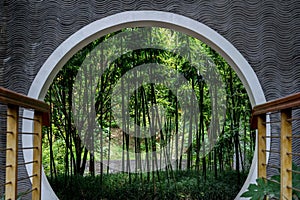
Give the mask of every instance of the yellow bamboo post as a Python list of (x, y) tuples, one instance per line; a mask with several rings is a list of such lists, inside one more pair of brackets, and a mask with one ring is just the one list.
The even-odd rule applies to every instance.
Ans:
[(257, 121), (258, 125), (257, 124), (258, 132), (258, 177), (266, 178), (266, 139), (266, 116), (264, 115), (260, 115), (257, 117)]
[(42, 140), (41, 142), (42, 136), (42, 113), (36, 111), (34, 115), (34, 128), (33, 145), (34, 146), (33, 153), (33, 161), (34, 161), (33, 165), (33, 169), (32, 174), (33, 172), (32, 185), (32, 200), (40, 200), (41, 198), (41, 176), (42, 156)]
[(281, 183), (280, 198), (281, 200), (292, 199), (292, 173), (288, 170), (292, 170), (292, 155), (290, 154), (292, 151), (292, 138), (291, 140), (292, 132), (292, 125), (291, 121), (287, 120), (291, 118), (291, 113), (292, 113), (291, 109), (286, 109), (281, 111), (281, 145), (280, 149), (281, 161)]
[(5, 197), (6, 199), (10, 199), (12, 200), (17, 199), (17, 173), (18, 165), (17, 167), (18, 161), (18, 114), (19, 110), (18, 106), (16, 106), (8, 105), (7, 112), (7, 138), (6, 149), (7, 147), (6, 156), (6, 178)]

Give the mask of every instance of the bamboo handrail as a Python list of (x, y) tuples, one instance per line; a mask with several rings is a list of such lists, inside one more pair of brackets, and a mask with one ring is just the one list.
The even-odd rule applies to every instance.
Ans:
[(252, 111), (252, 116), (257, 116), (263, 114), (267, 114), (265, 113), (280, 111), (286, 109), (298, 107), (300, 106), (300, 93), (296, 93), (282, 98), (280, 98), (258, 105), (255, 106)]
[(273, 100), (269, 101), (265, 103), (254, 106), (252, 110), (251, 123), (250, 122), (252, 130), (253, 129), (257, 129), (257, 118), (259, 115), (263, 115), (268, 113), (281, 111), (282, 110), (295, 108), (300, 106), (300, 92), (298, 93), (297, 93)]
[(18, 93), (7, 89), (2, 87), (0, 87), (0, 101), (2, 104), (11, 105), (15, 105), (28, 109), (32, 109), (39, 112), (43, 113), (42, 118), (43, 116), (43, 125), (48, 126), (49, 126), (49, 119), (50, 121), (49, 112), (50, 108), (49, 105), (44, 102)]
[(0, 88), (0, 102), (3, 104), (17, 105), (20, 107), (31, 109), (42, 112), (47, 113), (49, 112), (49, 105), (42, 101), (32, 98), (29, 97), (1, 87)]

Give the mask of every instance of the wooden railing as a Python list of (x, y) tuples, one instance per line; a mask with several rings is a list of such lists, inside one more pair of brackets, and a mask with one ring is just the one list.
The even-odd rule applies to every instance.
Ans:
[[(5, 199), (9, 199), (13, 200), (17, 199), (18, 193), (18, 181), (29, 179), (31, 179), (31, 190), (27, 191), (28, 193), (31, 192), (32, 199), (37, 200), (41, 199), (41, 184), (42, 148), (42, 140), (41, 142), (42, 134), (42, 125), (48, 125), (49, 119), (49, 106), (45, 103), (41, 101), (34, 99), (0, 87), (0, 104), (5, 105), (6, 112), (1, 114), (1, 116), (5, 117), (7, 122), (6, 131), (3, 133), (6, 134), (6, 147), (0, 149), (6, 152), (6, 163), (4, 167), (6, 172), (5, 182), (3, 186), (5, 185)], [(33, 120), (34, 128), (32, 133), (27, 133), (19, 131), (19, 120), (24, 117), (19, 116), (19, 112), (20, 108), (34, 110), (34, 118), (30, 119), (26, 117), (26, 120)], [(33, 146), (27, 147), (18, 148), (19, 142), (19, 137), (23, 134), (27, 134), (32, 135), (33, 139)], [(25, 163), (26, 162), (20, 163), (18, 161), (18, 152), (23, 150), (29, 150), (33, 151), (33, 157), (32, 161)], [(20, 165), (32, 165), (32, 174), (25, 177), (18, 177), (18, 166)]]
[[(299, 174), (300, 172), (292, 169), (292, 156), (300, 156), (300, 152), (293, 152), (292, 144), (292, 140), (300, 139), (299, 133), (292, 133), (292, 123), (298, 120), (300, 120), (299, 116), (293, 116), (291, 113), (300, 107), (300, 93), (292, 95), (262, 104), (254, 107), (252, 113), (252, 120), (251, 124), (253, 129), (258, 129), (258, 176), (267, 179), (267, 166), (279, 169), (280, 171), (280, 192), (280, 200), (286, 199), (291, 200), (293, 190), (300, 191), (300, 188), (293, 187), (292, 178), (293, 174)], [(266, 150), (266, 139), (280, 139), (280, 151)], [(268, 152), (273, 153), (280, 153), (280, 166), (269, 165), (267, 161), (267, 156), (266, 156)], [(280, 126), (280, 132), (276, 134), (271, 132), (267, 137), (266, 130), (266, 124), (272, 124), (278, 123), (278, 126)], [(270, 119), (270, 115), (275, 114), (275, 115), (279, 113), (279, 120), (266, 120), (268, 115)]]

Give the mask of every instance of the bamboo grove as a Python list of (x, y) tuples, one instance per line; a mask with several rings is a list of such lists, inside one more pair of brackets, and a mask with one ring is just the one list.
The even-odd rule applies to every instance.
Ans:
[[(212, 173), (216, 177), (223, 171), (234, 169), (238, 172), (247, 171), (250, 167), (255, 144), (255, 134), (250, 131), (249, 124), (251, 107), (246, 90), (236, 74), (224, 59), (211, 48), (202, 42), (194, 38), (178, 32), (163, 28), (147, 28), (145, 33), (143, 29), (135, 28), (128, 28), (117, 32), (106, 35), (91, 43), (78, 52), (68, 61), (55, 78), (48, 91), (45, 101), (51, 105), (51, 127), (44, 129), (43, 144), (43, 163), (46, 174), (52, 179), (62, 173), (66, 176), (91, 174), (90, 175), (115, 173), (113, 165), (118, 165), (120, 171), (128, 174), (129, 180), (145, 175), (148, 182), (152, 178), (160, 179), (160, 172), (171, 172), (175, 170), (194, 170), (205, 178), (208, 173)], [(182, 55), (164, 48), (145, 47), (136, 40), (127, 38), (130, 44), (114, 39), (115, 34), (136, 31), (146, 37), (147, 43), (159, 40), (162, 46), (168, 46), (172, 49), (180, 48), (185, 49), (197, 48), (199, 52), (213, 62), (225, 86), (226, 94), (222, 97), (226, 111), (222, 124), (217, 125), (212, 116), (213, 112), (211, 107), (213, 103), (212, 92), (206, 79), (193, 65), (194, 56), (187, 51)], [(179, 94), (176, 90), (169, 90), (167, 81), (163, 76), (160, 84), (151, 83), (138, 85), (136, 90), (131, 92), (130, 85), (119, 81), (129, 71), (138, 66), (146, 65), (153, 63), (182, 74), (194, 92), (197, 100), (189, 103), (198, 107), (200, 111), (195, 115), (183, 115), (183, 107), (179, 100), (185, 97), (184, 93)], [(91, 111), (74, 97), (79, 89), (75, 91), (74, 87), (78, 73), (82, 68), (83, 63), (99, 45), (108, 40), (112, 40), (108, 51), (97, 50), (96, 54), (100, 59), (94, 62), (90, 60), (83, 74), (85, 79), (98, 74), (87, 68), (92, 65), (107, 65), (106, 69), (101, 71), (101, 75), (96, 82), (83, 81), (82, 84), (95, 84), (95, 97), (86, 94), (85, 97), (90, 98), (95, 111), (96, 127), (89, 133), (76, 124), (84, 123), (85, 114)], [(205, 146), (212, 125), (220, 127), (212, 131), (219, 132), (217, 139), (208, 152)], [(118, 102), (113, 102), (113, 89), (119, 82), (122, 95)], [(121, 128), (114, 118), (114, 110), (127, 112), (126, 117), (122, 117)], [(92, 149), (85, 144), (79, 133), (85, 132), (85, 136), (92, 140)], [(156, 133), (151, 133), (146, 137), (137, 137), (141, 134), (153, 129), (145, 129), (150, 126), (155, 127)], [(148, 66), (147, 74), (164, 74)], [(76, 114), (71, 107), (75, 102), (81, 108)], [(118, 55), (110, 62), (105, 62), (110, 55)], [(185, 142), (177, 135), (185, 131)], [(128, 51), (128, 45), (135, 45), (139, 47)], [(79, 85), (80, 92), (86, 92), (84, 85)], [(131, 74), (135, 78), (139, 77), (139, 71)], [(138, 126), (130, 126), (131, 121)], [(132, 130), (136, 135), (128, 134)], [(122, 110), (127, 106), (128, 111)]]

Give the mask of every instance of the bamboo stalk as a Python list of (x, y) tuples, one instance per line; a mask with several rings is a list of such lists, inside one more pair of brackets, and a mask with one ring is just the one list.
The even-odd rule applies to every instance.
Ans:
[(33, 136), (33, 146), (38, 148), (33, 149), (33, 160), (37, 162), (34, 162), (33, 165), (33, 169), (32, 173), (37, 175), (32, 177), (32, 188), (36, 188), (32, 191), (32, 200), (37, 200), (41, 199), (41, 169), (42, 163), (41, 165), (42, 159), (42, 122), (43, 114), (40, 112), (35, 112), (34, 117), (35, 120), (34, 125), (34, 132), (39, 134)]
[(258, 177), (266, 178), (266, 165), (263, 164), (266, 163), (266, 150), (265, 152), (266, 146), (266, 138), (265, 140), (266, 134), (266, 127), (265, 123), (266, 119), (265, 115), (261, 115), (257, 117), (258, 129)]
[(7, 131), (12, 133), (11, 134), (7, 134), (7, 144), (6, 148), (12, 150), (6, 151), (6, 166), (11, 166), (6, 168), (6, 183), (10, 183), (5, 185), (5, 189), (6, 199), (16, 199), (17, 197), (17, 172), (18, 166), (17, 168), (18, 156), (18, 116), (19, 108), (18, 106), (8, 105), (7, 112), (8, 116), (7, 117)]
[(281, 163), (281, 183), (280, 198), (281, 200), (286, 199), (292, 199), (292, 189), (286, 186), (291, 186), (292, 184), (292, 173), (288, 170), (292, 169), (292, 155), (287, 153), (292, 151), (292, 139), (289, 139), (288, 136), (292, 136), (292, 123), (286, 120), (290, 118), (292, 113), (291, 109), (281, 110)]

